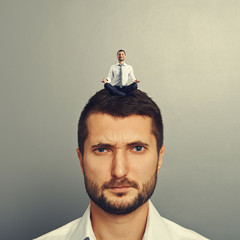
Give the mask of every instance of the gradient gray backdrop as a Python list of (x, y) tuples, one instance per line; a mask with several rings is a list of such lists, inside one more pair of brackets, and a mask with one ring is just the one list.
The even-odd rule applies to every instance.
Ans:
[(239, 178), (239, 110), (240, 96), (239, 92), (240, 62), (240, 2), (235, 0), (152, 0), (148, 1), (130, 0), (115, 1), (111, 0), (37, 0), (0, 0), (0, 63), (1, 91), (0, 95), (1, 113), (1, 155), (0, 180), (1, 190), (0, 217), (0, 238), (6, 240), (28, 240), (60, 226), (80, 216), (88, 204), (88, 198), (85, 192), (83, 180), (75, 150), (77, 146), (77, 123), (80, 112), (90, 96), (103, 87), (100, 81), (107, 73), (111, 64), (116, 62), (116, 50), (123, 48), (127, 53), (126, 62), (134, 67), (135, 75), (141, 80), (140, 89), (147, 92), (161, 108), (165, 125), (165, 138), (166, 152), (163, 165), (159, 176), (157, 188), (152, 200), (162, 215), (186, 227), (194, 230), (212, 239), (221, 240), (239, 240), (240, 205)]

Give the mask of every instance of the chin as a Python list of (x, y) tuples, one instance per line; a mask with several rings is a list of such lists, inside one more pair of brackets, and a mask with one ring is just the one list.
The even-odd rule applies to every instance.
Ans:
[(134, 211), (138, 208), (144, 203), (143, 199), (139, 198), (139, 196), (137, 196), (134, 198), (113, 200), (107, 201), (107, 205), (104, 210), (108, 213), (116, 215), (124, 215), (129, 214)]

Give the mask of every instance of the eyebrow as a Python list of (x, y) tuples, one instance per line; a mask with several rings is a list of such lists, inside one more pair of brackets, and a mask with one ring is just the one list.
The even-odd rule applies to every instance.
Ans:
[[(129, 148), (137, 146), (149, 147), (149, 144), (145, 143), (141, 141), (135, 141), (137, 142), (132, 142), (125, 145)], [(106, 143), (99, 143), (91, 146), (92, 149), (99, 148), (113, 148), (117, 145), (113, 145)]]
[(97, 148), (111, 148), (115, 146), (105, 143), (99, 143), (91, 146), (92, 149)]
[(149, 147), (149, 144), (145, 143), (141, 141), (135, 141), (137, 142), (128, 143), (127, 146), (130, 147), (140, 146), (145, 147)]

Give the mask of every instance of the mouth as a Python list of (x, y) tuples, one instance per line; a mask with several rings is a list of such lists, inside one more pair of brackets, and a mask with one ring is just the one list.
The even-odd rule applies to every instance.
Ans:
[(118, 185), (117, 187), (113, 187), (109, 188), (110, 191), (118, 193), (121, 192), (125, 192), (127, 191), (132, 187), (128, 186), (121, 186), (119, 187)]
[(130, 188), (134, 189), (139, 190), (139, 186), (137, 182), (130, 180), (126, 178), (119, 180), (117, 180), (114, 178), (109, 181), (110, 182), (106, 182), (101, 186), (102, 191), (107, 190), (111, 192), (116, 194), (117, 193), (126, 193), (132, 189)]

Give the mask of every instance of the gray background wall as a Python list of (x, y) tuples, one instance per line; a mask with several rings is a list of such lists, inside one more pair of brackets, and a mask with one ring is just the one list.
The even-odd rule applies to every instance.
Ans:
[(134, 67), (135, 75), (141, 80), (140, 89), (147, 92), (159, 105), (162, 111), (165, 125), (165, 144), (167, 148), (156, 191), (152, 200), (162, 215), (212, 239), (221, 240), (230, 240), (239, 239), (240, 205), (239, 178), (239, 127), (240, 115), (239, 110), (240, 44), (240, 2), (233, 0), (154, 0), (144, 1), (134, 0), (122, 1), (106, 0), (102, 1), (52, 0), (0, 0), (0, 74), (1, 86), (0, 90), (1, 118), (0, 216), (0, 238), (6, 240), (22, 240), (31, 239), (60, 226), (80, 216), (88, 204), (88, 198), (84, 189), (83, 179), (75, 151), (77, 144), (76, 131), (79, 114), (89, 97), (103, 87), (100, 81), (107, 73), (111, 64), (116, 62), (116, 51), (122, 47), (127, 53), (127, 62)]

